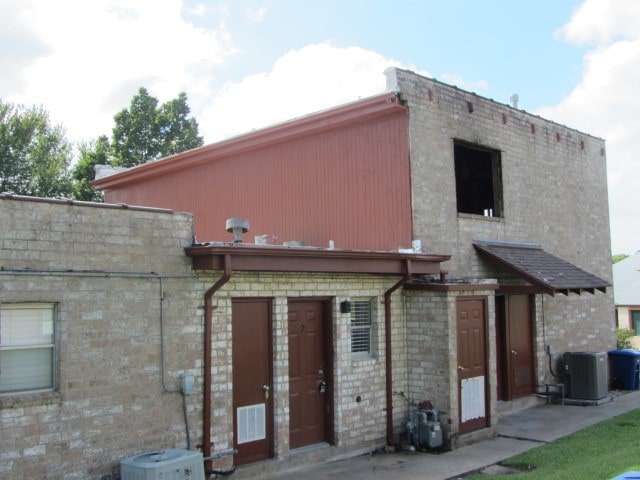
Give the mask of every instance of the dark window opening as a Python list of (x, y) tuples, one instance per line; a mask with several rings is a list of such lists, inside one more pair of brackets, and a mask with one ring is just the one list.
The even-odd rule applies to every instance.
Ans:
[(501, 152), (458, 142), (454, 142), (454, 151), (457, 209), (458, 213), (464, 213), (495, 217), (502, 217), (503, 213), (502, 204), (502, 189), (500, 153)]

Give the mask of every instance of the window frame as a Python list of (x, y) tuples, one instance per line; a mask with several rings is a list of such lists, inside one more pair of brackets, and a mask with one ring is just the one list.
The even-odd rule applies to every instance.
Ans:
[[(351, 342), (350, 351), (353, 358), (357, 358), (367, 359), (373, 357), (374, 351), (374, 320), (375, 314), (374, 307), (375, 303), (373, 298), (369, 297), (359, 297), (351, 299), (352, 308), (350, 314)], [(359, 332), (366, 332), (366, 349), (357, 348), (362, 341), (360, 339), (359, 343), (354, 342)], [(368, 317), (364, 323), (360, 322), (358, 305), (367, 304), (366, 313)]]
[(640, 336), (640, 310), (632, 309), (629, 310), (630, 324), (630, 328), (634, 331), (634, 335), (636, 336)]
[[(35, 340), (27, 343), (12, 345), (0, 338), (0, 353), (13, 351), (18, 352), (46, 352), (46, 356), (50, 358), (50, 364), (47, 375), (48, 385), (36, 384), (21, 388), (12, 388), (0, 387), (0, 396), (27, 394), (39, 392), (53, 392), (57, 390), (58, 384), (58, 363), (57, 330), (58, 326), (57, 311), (57, 304), (53, 302), (0, 302), (0, 330), (2, 326), (2, 322), (8, 311), (25, 310), (48, 311), (47, 315), (40, 318), (34, 318), (38, 324), (38, 335), (50, 337), (50, 341), (39, 341)], [(44, 324), (50, 320), (50, 327)], [(36, 382), (35, 374), (31, 381)], [(0, 376), (2, 366), (0, 361)]]
[[(454, 176), (456, 193), (456, 210), (458, 214), (463, 214), (481, 216), (489, 218), (504, 218), (502, 170), (502, 155), (500, 150), (460, 140), (454, 138), (453, 143)], [(463, 163), (470, 163), (475, 161), (490, 165), (490, 179), (484, 179), (481, 186), (479, 180), (475, 181), (474, 186), (480, 185), (470, 194), (470, 181), (462, 178)], [(485, 197), (491, 197), (490, 203), (486, 205), (479, 205), (478, 195), (482, 189)], [(471, 156), (486, 157), (472, 160)], [(460, 150), (466, 151), (465, 155), (461, 157)], [(472, 170), (478, 174), (482, 169)], [(486, 191), (490, 188), (490, 192)]]

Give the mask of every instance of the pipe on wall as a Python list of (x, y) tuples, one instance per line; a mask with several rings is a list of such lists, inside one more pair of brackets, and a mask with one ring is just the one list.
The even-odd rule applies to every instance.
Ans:
[(408, 282), (412, 276), (411, 271), (410, 259), (405, 259), (405, 272), (403, 277), (386, 291), (384, 295), (385, 317), (385, 357), (386, 379), (387, 440), (387, 446), (394, 446), (393, 423), (393, 375), (392, 352), (392, 339), (391, 310), (391, 294)]
[[(204, 367), (203, 380), (203, 439), (202, 443), (203, 457), (206, 459), (211, 457), (212, 446), (211, 441), (211, 435), (212, 421), (211, 417), (212, 403), (211, 393), (212, 383), (212, 341), (213, 295), (228, 282), (231, 277), (231, 258), (230, 254), (225, 254), (223, 258), (223, 275), (204, 293), (204, 344), (203, 363)], [(212, 469), (211, 460), (205, 461), (205, 471), (209, 472)]]

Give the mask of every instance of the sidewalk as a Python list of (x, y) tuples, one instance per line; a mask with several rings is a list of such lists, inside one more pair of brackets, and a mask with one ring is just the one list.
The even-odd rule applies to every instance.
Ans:
[(351, 480), (441, 480), (453, 479), (468, 473), (482, 470), (510, 457), (562, 437), (599, 422), (635, 409), (640, 408), (640, 391), (633, 391), (618, 395), (614, 394), (611, 402), (595, 406), (553, 405), (542, 405), (512, 413), (500, 417), (496, 437), (446, 453), (434, 454), (415, 452), (401, 452), (389, 454), (365, 455), (271, 478), (281, 480), (324, 480), (328, 479)]

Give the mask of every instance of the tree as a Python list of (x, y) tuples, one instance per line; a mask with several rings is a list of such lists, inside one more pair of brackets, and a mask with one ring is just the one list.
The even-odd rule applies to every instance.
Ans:
[(101, 202), (103, 199), (103, 193), (91, 185), (91, 181), (95, 179), (95, 165), (107, 165), (109, 162), (109, 156), (110, 146), (108, 137), (104, 135), (92, 142), (81, 142), (78, 147), (79, 157), (77, 162), (72, 171), (72, 176), (74, 180), (73, 193), (73, 198), (77, 200)]
[(616, 254), (612, 256), (612, 264), (614, 264), (629, 257), (629, 255), (625, 254)]
[(71, 147), (65, 137), (65, 130), (60, 126), (51, 124), (48, 113), (41, 108), (33, 107), (27, 109), (0, 101), (0, 192), (45, 197), (64, 197), (70, 195), (72, 188), (71, 179), (68, 170), (72, 154)]
[(198, 125), (195, 119), (188, 117), (190, 110), (187, 104), (187, 95), (182, 91), (178, 97), (158, 107), (158, 100), (150, 95), (145, 88), (140, 87), (137, 94), (132, 98), (129, 108), (122, 110), (114, 116), (115, 125), (112, 132), (111, 152), (112, 156), (110, 163), (115, 166), (130, 167), (203, 145), (203, 138), (198, 135)]

